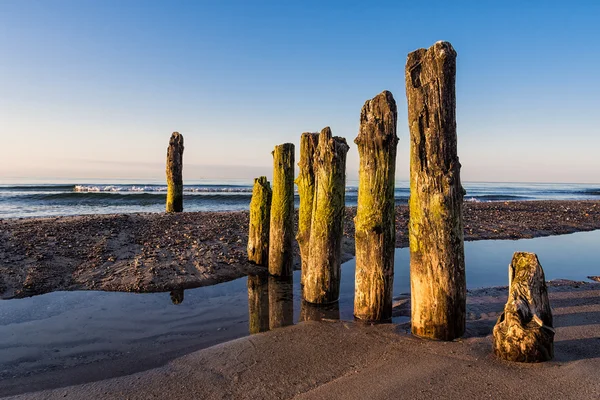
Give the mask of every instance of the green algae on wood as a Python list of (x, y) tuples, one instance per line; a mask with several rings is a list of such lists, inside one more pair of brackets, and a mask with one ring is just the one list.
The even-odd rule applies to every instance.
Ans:
[(298, 193), (300, 201), (299, 209), (298, 232), (296, 238), (299, 245), (301, 261), (301, 285), (304, 285), (304, 281), (307, 268), (307, 263), (309, 251), (309, 244), (313, 203), (315, 187), (314, 160), (314, 155), (318, 142), (319, 134), (306, 132), (301, 135), (300, 146), (299, 174), (295, 182), (298, 187)]
[(554, 336), (553, 321), (543, 269), (535, 253), (515, 252), (509, 268), (509, 293), (506, 305), (493, 330), (493, 344), (494, 352), (498, 357), (509, 361), (524, 362), (539, 362), (551, 360), (554, 355)]
[(465, 327), (466, 289), (463, 234), (463, 191), (460, 178), (460, 165), (457, 153), (455, 79), (456, 73), (456, 52), (449, 42), (438, 42), (428, 49), (420, 49), (410, 53), (407, 59), (405, 74), (410, 140), (410, 169), (409, 230), (412, 326), (412, 333), (421, 337), (439, 340), (452, 340), (463, 335)]
[(182, 178), (184, 142), (183, 136), (177, 132), (173, 132), (170, 139), (167, 154), (166, 170), (167, 186), (166, 212), (183, 212), (183, 176)]
[(306, 302), (317, 304), (324, 304), (337, 301), (339, 297), (341, 265), (341, 246), (343, 234), (343, 222), (345, 210), (345, 183), (346, 155), (349, 149), (345, 139), (340, 137), (332, 137), (331, 129), (327, 127), (321, 131), (318, 140), (318, 144), (314, 157), (314, 164), (315, 186), (311, 224), (307, 269), (304, 275), (303, 297)]
[(254, 179), (253, 191), (250, 206), (249, 231), (248, 244), (247, 246), (248, 260), (260, 265), (267, 266), (268, 262), (269, 246), (269, 234), (270, 218), (271, 198), (272, 194), (270, 185), (265, 176)]
[(272, 199), (270, 217), (269, 248), (269, 259), (268, 263), (269, 273), (274, 276), (286, 277), (292, 275), (293, 255), (293, 242), (294, 234), (293, 230), (294, 204), (294, 153), (295, 149), (293, 143), (287, 143), (276, 146), (273, 152), (273, 174)]
[(248, 300), (249, 322), (249, 333), (254, 334), (267, 331), (269, 330), (269, 308), (268, 285), (268, 278), (267, 274), (261, 275), (256, 275), (250, 274), (247, 278)]
[(355, 140), (360, 155), (358, 201), (357, 211), (355, 219), (355, 239), (356, 259), (354, 313), (356, 318), (366, 321), (388, 321), (392, 315), (392, 293), (394, 270), (395, 228), (395, 201), (394, 196), (396, 155), (398, 139), (396, 134), (397, 124), (397, 107), (391, 92), (384, 91), (364, 104), (361, 112), (359, 134)]

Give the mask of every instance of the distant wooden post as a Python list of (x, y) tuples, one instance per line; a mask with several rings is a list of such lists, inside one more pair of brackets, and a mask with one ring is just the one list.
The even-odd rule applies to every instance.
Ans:
[(535, 253), (515, 252), (509, 268), (509, 293), (506, 305), (493, 330), (493, 345), (495, 354), (499, 357), (509, 361), (526, 362), (538, 362), (552, 360), (554, 353), (554, 337), (553, 320), (543, 270)]
[(182, 178), (184, 142), (183, 137), (179, 132), (173, 132), (170, 139), (167, 154), (166, 172), (167, 180), (167, 189), (166, 212), (183, 212), (183, 176)]
[(271, 207), (269, 243), (269, 260), (268, 265), (270, 274), (274, 276), (286, 277), (292, 275), (293, 255), (292, 245), (294, 236), (293, 232), (294, 202), (294, 145), (290, 143), (280, 145), (276, 146), (272, 154), (274, 163), (273, 176), (272, 203)]
[(269, 230), (270, 218), (271, 198), (272, 194), (270, 185), (266, 177), (255, 178), (250, 208), (249, 231), (248, 245), (247, 246), (248, 260), (260, 265), (266, 266), (268, 263), (269, 241)]
[(301, 285), (303, 286), (307, 269), (308, 269), (307, 263), (308, 259), (312, 212), (315, 188), (314, 159), (314, 154), (317, 147), (319, 134), (306, 132), (302, 134), (300, 142), (300, 150), (299, 175), (295, 181), (298, 187), (298, 192), (300, 200), (299, 213), (299, 217), (297, 239), (299, 246), (302, 266), (301, 267)]
[(280, 277), (268, 276), (268, 283), (269, 315), (269, 329), (274, 329), (294, 324), (293, 323), (293, 284), (292, 277), (278, 278)]
[(462, 203), (464, 194), (460, 178), (460, 165), (457, 152), (455, 81), (456, 69), (456, 52), (449, 42), (438, 42), (428, 49), (420, 49), (409, 54), (406, 66), (406, 89), (408, 104), (408, 118), (410, 133), (410, 175), (409, 226), (412, 326), (412, 333), (421, 337), (439, 340), (452, 340), (463, 335), (465, 328), (466, 288), (464, 256)]
[(267, 274), (263, 275), (248, 275), (247, 279), (249, 318), (249, 330), (250, 334), (268, 331), (269, 329), (269, 308), (268, 283)]
[(356, 267), (354, 309), (355, 318), (367, 321), (388, 321), (392, 315), (392, 293), (394, 269), (395, 231), (395, 201), (394, 197), (396, 152), (398, 139), (396, 135), (397, 111), (395, 100), (389, 91), (385, 91), (366, 102), (361, 111), (359, 134), (355, 140), (360, 156), (358, 202), (355, 226)]
[(303, 299), (310, 303), (323, 304), (338, 301), (339, 293), (341, 266), (341, 246), (343, 234), (343, 222), (345, 210), (345, 181), (346, 155), (349, 149), (345, 139), (340, 137), (332, 137), (331, 129), (327, 126), (320, 133), (314, 161), (315, 183), (315, 188), (309, 246), (309, 253), (303, 289)]

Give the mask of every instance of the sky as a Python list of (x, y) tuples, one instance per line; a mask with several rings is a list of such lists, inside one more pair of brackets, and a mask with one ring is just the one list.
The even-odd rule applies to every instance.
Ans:
[(409, 179), (409, 138), (404, 72), (407, 53), (442, 40), (450, 41), (457, 52), (457, 131), (463, 181), (600, 183), (600, 2), (596, 1), (322, 1), (266, 1), (0, 0), (0, 180), (54, 180), (81, 182), (94, 180), (163, 180), (167, 145), (171, 132), (179, 131), (185, 138), (184, 179), (246, 179), (271, 174), (273, 146), (286, 142), (295, 143), (297, 160), (300, 134), (330, 126), (334, 135), (345, 137), (350, 145), (347, 164), (348, 180), (357, 179), (358, 153), (353, 141), (357, 135), (362, 104), (384, 90), (391, 90), (398, 104), (398, 131), (397, 180)]

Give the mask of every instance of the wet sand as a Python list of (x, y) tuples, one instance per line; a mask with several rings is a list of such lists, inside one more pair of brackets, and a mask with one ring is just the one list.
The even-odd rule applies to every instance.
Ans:
[[(597, 378), (600, 365), (600, 284), (556, 281), (548, 288), (556, 329), (554, 361), (538, 364), (521, 364), (502, 361), (493, 356), (490, 333), (498, 314), (502, 310), (507, 294), (506, 288), (480, 289), (469, 293), (467, 332), (465, 338), (451, 342), (425, 341), (410, 335), (408, 325), (363, 325), (350, 322), (305, 322), (221, 344), (180, 357), (158, 368), (126, 376), (98, 381), (101, 377), (82, 366), (72, 375), (62, 373), (60, 383), (50, 374), (37, 374), (19, 382), (11, 381), (0, 382), (0, 394), (25, 393), (12, 398), (19, 399), (96, 398), (103, 399), (195, 398), (212, 399), (289, 399), (377, 399), (402, 398), (418, 399), (449, 398), (545, 399), (549, 398), (592, 399), (600, 397), (600, 383)], [(121, 366), (114, 363), (106, 365), (106, 371), (118, 371)], [(27, 393), (44, 387), (57, 389)], [(88, 382), (80, 385), (65, 387), (65, 385)]]
[[(264, 269), (246, 261), (248, 212), (185, 212), (178, 214), (128, 214), (0, 220), (0, 299), (19, 298), (59, 290), (97, 290), (151, 292), (203, 286), (231, 280)], [(465, 203), (465, 240), (529, 238), (600, 229), (600, 201), (524, 201), (517, 202)], [(356, 208), (347, 208), (344, 230), (343, 261), (350, 260), (354, 251), (354, 232), (353, 219)], [(405, 247), (408, 243), (407, 228), (408, 206), (397, 206), (397, 247)], [(296, 245), (295, 266), (299, 267), (298, 250)]]

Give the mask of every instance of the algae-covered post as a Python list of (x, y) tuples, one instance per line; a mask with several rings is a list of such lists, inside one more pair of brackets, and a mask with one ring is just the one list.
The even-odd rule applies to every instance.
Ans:
[(177, 132), (173, 132), (170, 139), (167, 154), (166, 172), (167, 180), (167, 189), (166, 212), (179, 212), (183, 211), (183, 180), (182, 176), (184, 143), (183, 136)]
[(314, 159), (314, 155), (318, 142), (319, 134), (306, 132), (301, 135), (300, 148), (299, 175), (295, 181), (298, 187), (298, 192), (300, 200), (297, 240), (299, 245), (301, 261), (301, 285), (304, 285), (304, 281), (307, 268), (307, 263), (309, 251), (309, 244), (314, 193), (315, 189)]
[(286, 277), (292, 275), (293, 255), (292, 245), (294, 236), (293, 232), (294, 202), (294, 153), (295, 149), (293, 143), (287, 143), (276, 146), (272, 154), (274, 163), (273, 174), (272, 200), (270, 218), (269, 249), (269, 259), (268, 263), (269, 273), (275, 276)]
[(309, 245), (309, 253), (306, 272), (304, 276), (303, 297), (308, 303), (324, 304), (337, 301), (339, 296), (341, 261), (341, 246), (343, 234), (343, 222), (345, 210), (345, 181), (346, 155), (349, 148), (344, 138), (332, 136), (331, 128), (325, 127), (320, 134), (314, 160), (315, 186)]
[(460, 178), (460, 165), (457, 152), (455, 81), (456, 69), (456, 52), (449, 42), (438, 42), (428, 49), (420, 49), (408, 54), (405, 74), (410, 136), (410, 168), (409, 233), (412, 321), (412, 331), (416, 336), (440, 340), (452, 340), (463, 335), (465, 327), (466, 291), (462, 213), (463, 191)]
[(268, 275), (254, 275), (250, 274), (247, 278), (249, 322), (249, 333), (252, 334), (268, 331), (269, 329), (269, 308), (268, 285)]
[(536, 362), (552, 360), (554, 353), (554, 337), (553, 320), (547, 292), (544, 273), (536, 254), (523, 252), (515, 252), (509, 268), (509, 293), (506, 305), (493, 330), (493, 344), (495, 355), (508, 361), (527, 362)]
[(269, 232), (271, 199), (271, 187), (266, 177), (263, 176), (255, 179), (250, 207), (249, 230), (249, 235), (247, 248), (248, 260), (260, 265), (266, 266), (268, 264), (269, 244)]
[(356, 274), (355, 279), (354, 314), (358, 319), (368, 321), (384, 321), (391, 319), (392, 307), (392, 292), (394, 268), (395, 228), (395, 206), (394, 193), (396, 152), (398, 139), (396, 135), (397, 111), (395, 100), (389, 91), (384, 91), (364, 104), (361, 112), (359, 134), (355, 140), (360, 155), (358, 201), (355, 223)]

